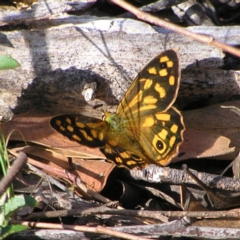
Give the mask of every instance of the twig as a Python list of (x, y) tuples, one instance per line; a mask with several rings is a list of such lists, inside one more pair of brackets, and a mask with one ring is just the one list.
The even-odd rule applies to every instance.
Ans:
[(127, 2), (120, 0), (109, 0), (112, 2), (116, 4), (125, 9), (133, 14), (139, 19), (149, 23), (154, 24), (184, 35), (201, 42), (214, 46), (239, 57), (240, 57), (240, 50), (234, 47), (225, 44), (214, 39), (214, 37), (205, 35), (198, 34), (191, 32), (184, 28), (178, 26), (178, 25), (171, 23), (159, 18), (152, 15), (148, 13), (144, 12), (132, 5)]
[(105, 234), (116, 237), (120, 238), (136, 240), (149, 240), (149, 239), (141, 237), (126, 233), (120, 232), (115, 231), (101, 226), (93, 227), (82, 226), (59, 224), (46, 223), (36, 222), (31, 222), (23, 221), (25, 222), (17, 221), (11, 221), (11, 223), (24, 225), (25, 226), (37, 228), (52, 229), (66, 229), (84, 232), (97, 233)]
[(137, 210), (126, 210), (110, 209), (105, 206), (95, 207), (83, 210), (81, 209), (66, 210), (50, 211), (42, 213), (33, 213), (23, 220), (32, 220), (42, 218), (50, 218), (63, 217), (77, 215), (85, 215), (83, 216), (89, 215), (104, 214), (119, 215), (137, 217), (149, 218), (159, 220), (163, 222), (167, 222), (169, 217), (178, 217), (176, 218), (188, 216), (186, 217), (205, 218), (218, 218), (227, 217), (236, 218), (240, 218), (240, 210), (220, 211), (159, 211)]
[[(207, 239), (240, 239), (240, 232), (239, 228), (217, 227), (211, 227), (190, 226), (186, 226), (186, 223), (183, 218), (179, 220), (175, 220), (171, 222), (162, 224), (140, 225), (129, 226), (121, 227), (109, 227), (109, 232), (114, 229), (114, 233), (121, 235), (120, 237), (127, 237), (127, 239), (147, 239), (145, 238), (132, 235), (132, 234), (128, 236), (120, 234), (119, 231), (123, 231), (125, 232), (146, 235), (150, 237), (154, 237), (158, 239), (160, 235), (169, 236), (173, 236), (178, 237), (180, 236), (185, 237)], [(96, 230), (102, 230), (104, 227), (99, 227), (93, 228), (81, 226), (75, 226), (74, 230), (78, 229), (77, 230), (85, 232), (90, 232), (99, 233), (101, 232)], [(22, 222), (26, 225), (37, 225), (37, 227), (42, 227), (46, 228), (52, 224), (40, 223), (39, 224), (32, 222)], [(52, 228), (61, 229), (60, 225), (54, 224)], [(18, 221), (11, 222), (14, 223), (23, 223)], [(64, 227), (69, 225), (62, 225)], [(74, 226), (70, 226), (72, 230), (73, 227)], [(112, 237), (116, 235), (111, 234)], [(55, 225), (59, 226), (56, 228)], [(135, 237), (133, 238), (129, 236)]]
[(17, 174), (22, 168), (24, 165), (25, 163), (26, 165), (27, 158), (26, 154), (22, 152), (20, 152), (11, 166), (8, 170), (7, 175), (1, 180), (0, 185), (0, 196), (4, 193), (9, 185), (10, 185)]
[[(52, 177), (48, 175), (48, 181), (50, 181), (50, 183), (56, 186), (63, 191), (67, 192), (70, 196), (72, 192), (65, 186), (58, 181), (56, 180)], [(38, 168), (33, 165), (29, 163), (27, 164), (29, 169), (39, 176), (42, 176), (40, 177), (44, 178), (46, 177), (46, 173), (38, 169)]]

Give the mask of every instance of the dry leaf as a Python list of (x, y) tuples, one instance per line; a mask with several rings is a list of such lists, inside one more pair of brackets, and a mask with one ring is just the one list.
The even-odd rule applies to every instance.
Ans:
[(11, 149), (11, 154), (17, 155), (20, 150), (26, 153), (28, 157), (28, 162), (34, 165), (36, 160), (49, 166), (47, 168), (42, 170), (55, 177), (61, 178), (54, 169), (59, 169), (63, 171), (68, 170), (72, 174), (81, 179), (81, 180), (87, 187), (96, 192), (100, 192), (104, 187), (108, 178), (109, 174), (111, 173), (115, 166), (114, 164), (99, 160), (91, 160), (85, 161), (82, 159), (72, 159), (75, 167), (69, 165), (66, 157), (50, 152), (42, 148), (38, 148), (37, 146), (26, 146), (24, 147)]
[(223, 136), (216, 134), (209, 132), (211, 133), (209, 133), (202, 131), (190, 129), (187, 128), (184, 133), (184, 141), (179, 150), (179, 155), (173, 158), (172, 162), (176, 162), (188, 159), (195, 158), (208, 158), (213, 157), (218, 160), (221, 156), (221, 159), (226, 159), (228, 160), (233, 159), (236, 155), (236, 148), (234, 147), (229, 147), (231, 141), (227, 138)]
[[(22, 140), (22, 134), (27, 142), (38, 143), (36, 144), (42, 145), (50, 151), (69, 157), (76, 157), (86, 159), (105, 159), (105, 156), (96, 148), (88, 148), (70, 140), (53, 130), (50, 125), (49, 122), (52, 116), (49, 114), (40, 112), (30, 111), (30, 112), (16, 116), (10, 121), (2, 124), (2, 128), (5, 138), (14, 129), (19, 131), (14, 131), (14, 132), (10, 139), (15, 140)], [(192, 158), (203, 158), (220, 156), (225, 155), (227, 159), (232, 159), (235, 154), (235, 148), (229, 148), (230, 140), (225, 137), (212, 133), (208, 133), (201, 131), (188, 129), (188, 127), (184, 134), (184, 141), (180, 148), (180, 154), (172, 160), (175, 162)]]
[(226, 190), (210, 188), (204, 183), (187, 168), (186, 167), (186, 171), (187, 173), (204, 191), (206, 191), (210, 205), (211, 205), (210, 208), (216, 210), (220, 210), (229, 209), (240, 206), (240, 197), (239, 193), (237, 194), (235, 194), (231, 192)]
[(192, 129), (201, 130), (209, 133), (213, 133), (228, 137), (231, 141), (231, 145), (237, 147), (239, 150), (240, 142), (240, 115), (235, 112), (233, 108), (224, 108), (230, 106), (240, 109), (240, 101), (230, 101), (232, 102), (227, 102), (219, 104), (215, 104), (204, 108), (188, 111), (183, 112), (184, 120), (187, 129)]
[(181, 206), (184, 212), (185, 211), (207, 211), (210, 209), (208, 209), (201, 204), (188, 189), (185, 184), (182, 184), (180, 190), (180, 196)]
[[(240, 144), (240, 115), (236, 113), (235, 108), (240, 108), (240, 101), (233, 101), (229, 102), (224, 102), (226, 103), (212, 105), (204, 108), (188, 111), (182, 112), (184, 119), (186, 130), (184, 134), (184, 143), (180, 146), (179, 155), (173, 159), (173, 162), (193, 158), (208, 158), (212, 157), (216, 159), (233, 160), (236, 156), (239, 150)], [(224, 108), (227, 106), (234, 106), (230, 108)]]
[[(56, 175), (53, 168), (59, 168), (71, 170), (68, 163), (68, 157), (74, 158), (72, 160), (78, 167), (74, 172), (81, 180), (84, 183), (91, 189), (97, 192), (101, 191), (105, 184), (109, 175), (115, 167), (115, 164), (102, 161), (96, 159), (106, 159), (98, 149), (89, 148), (69, 140), (52, 129), (49, 123), (51, 116), (46, 113), (32, 111), (28, 113), (15, 116), (11, 121), (1, 124), (2, 130), (5, 137), (6, 137), (11, 133), (14, 128), (15, 131), (11, 134), (10, 139), (23, 141), (23, 139), (29, 143), (34, 143), (33, 145), (24, 148), (24, 152), (26, 152), (29, 158), (40, 161), (45, 164), (48, 164), (51, 174)], [(84, 161), (83, 159), (95, 159), (95, 160)], [(15, 151), (19, 151), (21, 149), (15, 149)]]
[(233, 172), (234, 176), (234, 178), (238, 178), (236, 179), (240, 178), (240, 153), (238, 153), (237, 157), (234, 159), (232, 167)]
[(75, 142), (71, 141), (59, 133), (52, 129), (49, 123), (52, 116), (50, 114), (43, 112), (30, 111), (30, 112), (15, 116), (11, 121), (0, 124), (5, 138), (14, 130), (10, 137), (11, 140), (15, 140), (24, 141), (35, 143), (49, 149), (49, 150), (68, 157), (78, 157), (88, 159), (105, 159), (105, 156), (97, 149), (90, 148), (81, 145)]

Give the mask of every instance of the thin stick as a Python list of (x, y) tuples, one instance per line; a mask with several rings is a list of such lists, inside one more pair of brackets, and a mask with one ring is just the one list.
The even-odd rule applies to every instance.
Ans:
[(164, 222), (168, 221), (167, 217), (178, 217), (176, 218), (188, 216), (186, 217), (205, 218), (220, 218), (227, 217), (240, 219), (240, 214), (239, 210), (219, 211), (159, 211), (137, 210), (126, 210), (110, 209), (105, 206), (101, 206), (99, 207), (95, 207), (83, 210), (84, 209), (62, 210), (34, 213), (31, 214), (23, 220), (31, 220), (43, 218), (50, 218), (63, 217), (77, 215), (83, 216), (90, 215), (102, 214), (115, 215), (129, 216), (136, 217), (149, 218), (159, 220)]
[(103, 234), (107, 234), (107, 235), (125, 239), (138, 240), (148, 240), (149, 238), (140, 237), (132, 234), (125, 233), (112, 230), (101, 226), (93, 227), (84, 226), (72, 225), (67, 225), (48, 223), (37, 222), (17, 221), (12, 220), (11, 223), (24, 225), (25, 226), (36, 228), (53, 229), (59, 229), (61, 230), (65, 229), (78, 231), (83, 232), (98, 233)]
[(8, 170), (7, 175), (1, 180), (0, 185), (0, 196), (4, 193), (8, 186), (10, 185), (17, 174), (22, 168), (26, 163), (27, 159), (27, 157), (25, 153), (21, 152), (19, 154), (11, 166)]

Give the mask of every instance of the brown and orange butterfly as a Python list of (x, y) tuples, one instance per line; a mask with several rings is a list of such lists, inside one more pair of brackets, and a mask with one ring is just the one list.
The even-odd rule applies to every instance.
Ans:
[(118, 106), (116, 113), (112, 113), (106, 112), (104, 120), (77, 115), (61, 115), (52, 118), (50, 124), (54, 129), (70, 139), (79, 143), (90, 147), (99, 148), (105, 155), (108, 160), (113, 161), (116, 165), (126, 167), (130, 169), (137, 167), (141, 169), (147, 165), (152, 163), (164, 166), (170, 163), (172, 158), (178, 153), (179, 147), (183, 140), (183, 133), (185, 129), (182, 116), (176, 108), (172, 106), (177, 96), (180, 82), (180, 72), (179, 59), (177, 53), (173, 50), (167, 50), (150, 61), (136, 77)]

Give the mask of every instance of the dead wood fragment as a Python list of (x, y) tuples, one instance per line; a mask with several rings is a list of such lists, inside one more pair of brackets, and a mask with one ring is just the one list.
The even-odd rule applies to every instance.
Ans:
[[(163, 167), (157, 166), (152, 164), (147, 167), (141, 171), (136, 169), (131, 170), (131, 176), (137, 180), (143, 180), (149, 182), (160, 183), (183, 184), (193, 184), (196, 182), (182, 170), (170, 168), (168, 167)], [(240, 181), (239, 179), (235, 179), (228, 177), (223, 177), (218, 175), (210, 174), (202, 172), (198, 172), (193, 170), (191, 170), (193, 173), (195, 175), (205, 184), (210, 187), (227, 190), (235, 191), (239, 191), (240, 189)]]
[[(83, 113), (92, 116), (94, 111), (101, 117), (101, 109), (93, 111), (93, 107), (106, 102), (108, 109), (117, 104), (140, 69), (152, 58), (165, 49), (174, 48), (179, 52), (182, 71), (181, 83), (178, 100), (183, 106), (187, 103), (204, 98), (208, 99), (210, 95), (217, 98), (225, 99), (233, 94), (239, 94), (240, 76), (238, 71), (226, 71), (217, 68), (222, 65), (223, 54), (218, 50), (211, 47), (183, 37), (179, 34), (167, 31), (157, 27), (152, 27), (147, 24), (132, 19), (108, 19), (91, 22), (88, 18), (88, 23), (78, 24), (70, 26), (66, 25), (56, 28), (41, 30), (4, 32), (0, 37), (0, 42), (12, 44), (0, 47), (0, 53), (11, 55), (22, 65), (14, 70), (0, 71), (1, 89), (0, 116), (8, 119), (15, 113), (25, 112), (33, 108), (51, 111), (58, 113)], [(239, 43), (240, 27), (221, 27), (200, 27), (191, 29), (191, 31), (200, 32), (213, 35), (218, 39), (230, 44)], [(82, 95), (85, 85), (94, 82), (97, 86), (94, 100), (87, 102)]]

